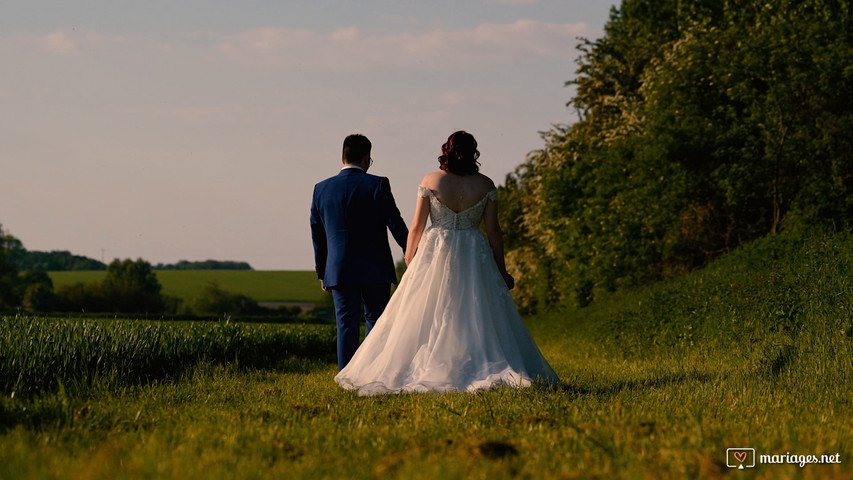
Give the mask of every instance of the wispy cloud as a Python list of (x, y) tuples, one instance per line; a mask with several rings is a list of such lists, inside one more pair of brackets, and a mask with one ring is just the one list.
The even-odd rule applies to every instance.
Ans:
[(471, 71), (510, 64), (521, 65), (550, 60), (565, 61), (574, 57), (578, 37), (591, 37), (597, 33), (586, 23), (553, 23), (530, 20), (519, 20), (512, 23), (485, 23), (466, 29), (448, 29), (440, 26), (406, 25), (397, 30), (379, 32), (351, 26), (328, 31), (272, 27), (257, 27), (234, 34), (188, 33), (180, 37), (162, 38), (146, 36), (113, 36), (90, 32), (59, 30), (48, 34), (20, 36), (16, 39), (57, 56), (68, 56), (100, 51), (126, 56), (152, 50), (177, 56), (190, 51), (197, 58), (201, 55), (221, 61), (314, 70), (349, 71), (389, 67), (422, 70), (440, 70)]
[[(67, 30), (59, 30), (46, 34), (14, 34), (7, 36), (6, 40), (19, 44), (34, 46), (40, 50), (59, 56), (66, 56), (75, 55), (97, 49), (113, 49), (117, 46), (125, 46), (135, 41), (133, 38), (119, 35), (106, 35), (95, 32), (80, 31), (74, 28)], [(137, 43), (145, 43), (145, 39), (139, 37)]]
[(189, 125), (218, 125), (222, 126), (245, 125), (254, 125), (262, 123), (270, 118), (278, 118), (285, 115), (294, 115), (305, 116), (311, 113), (308, 107), (297, 105), (282, 106), (278, 105), (253, 106), (234, 104), (226, 106), (208, 105), (201, 105), (150, 106), (122, 108), (116, 109), (119, 114), (138, 118), (151, 120), (161, 123)]
[(417, 32), (378, 33), (349, 27), (328, 32), (268, 27), (256, 28), (222, 38), (218, 46), (220, 56), (230, 61), (321, 69), (342, 70), (370, 68), (378, 65), (414, 68), (430, 68), (477, 69), (490, 64), (522, 63), (546, 59), (564, 59), (572, 55), (578, 37), (592, 35), (592, 29), (584, 23), (564, 24), (521, 20), (508, 24), (482, 24), (472, 29), (462, 30), (435, 29)]
[(500, 4), (511, 5), (530, 5), (537, 4), (539, 0), (490, 0), (491, 2)]
[(38, 40), (38, 44), (43, 50), (56, 55), (70, 55), (77, 52), (77, 46), (68, 35), (61, 31), (57, 31), (47, 35)]
[(190, 124), (233, 123), (249, 123), (253, 122), (252, 112), (248, 112), (245, 108), (239, 106), (228, 108), (213, 106), (201, 106), (180, 105), (167, 107), (151, 106), (140, 108), (127, 108), (119, 109), (120, 113), (140, 117), (154, 118), (158, 121), (176, 121), (181, 123)]

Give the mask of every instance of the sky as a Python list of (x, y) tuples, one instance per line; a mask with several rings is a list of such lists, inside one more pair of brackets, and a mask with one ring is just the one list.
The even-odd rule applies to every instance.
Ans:
[[(63, 250), (105, 261), (142, 258), (154, 264), (212, 259), (246, 261), (259, 270), (313, 270), (309, 215), (313, 185), (339, 172), (342, 140), (350, 133), (363, 133), (373, 142), (371, 174), (388, 177), (403, 219), (410, 223), (421, 177), (437, 168), (441, 145), (456, 129), (471, 132), (480, 144), (482, 171), (500, 185), (531, 151), (544, 147), (539, 132), (577, 120), (568, 103), (574, 91), (564, 83), (575, 76), (578, 38), (598, 39), (614, 2), (605, 0), (336, 0), (205, 0), (90, 0), (86, 1), (0, 0), (0, 225), (30, 250)], [(391, 246), (395, 258), (403, 258), (400, 248)]]

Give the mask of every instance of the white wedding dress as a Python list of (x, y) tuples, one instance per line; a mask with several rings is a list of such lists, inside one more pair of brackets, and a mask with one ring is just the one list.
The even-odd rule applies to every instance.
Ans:
[(496, 385), (527, 386), (536, 378), (555, 385), (559, 379), (536, 346), (517, 311), (514, 301), (498, 269), (485, 235), (478, 229), (487, 201), (497, 199), (497, 190), (493, 190), (472, 207), (457, 213), (440, 202), (432, 191), (422, 186), (417, 190), (420, 197), (429, 197), (431, 226), (424, 231), (417, 252), (380, 318), (348, 364), (334, 379), (340, 386), (366, 396), (390, 393), (421, 392), (475, 391)]

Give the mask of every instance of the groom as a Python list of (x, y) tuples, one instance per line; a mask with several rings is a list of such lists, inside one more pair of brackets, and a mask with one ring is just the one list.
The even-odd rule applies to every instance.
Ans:
[(362, 301), (367, 335), (383, 311), (390, 298), (390, 288), (397, 280), (386, 227), (405, 253), (408, 231), (393, 198), (388, 178), (366, 174), (371, 164), (371, 143), (364, 135), (354, 134), (344, 140), (342, 158), (343, 167), (339, 174), (315, 185), (310, 219), (315, 256), (315, 267), (323, 290), (331, 290), (336, 311), (337, 329), (337, 354), (339, 370), (347, 364), (358, 348), (360, 322), (362, 317)]

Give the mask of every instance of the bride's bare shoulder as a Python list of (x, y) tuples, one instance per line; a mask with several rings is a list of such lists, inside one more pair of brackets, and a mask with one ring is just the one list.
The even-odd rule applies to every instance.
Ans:
[(491, 189), (495, 188), (495, 184), (491, 178), (481, 173), (477, 173), (476, 175), (480, 184)]
[(485, 194), (496, 188), (494, 182), (487, 176), (480, 173), (475, 174), (475, 180), (476, 188), (483, 194)]
[(424, 176), (420, 184), (422, 186), (435, 190), (438, 186), (441, 180), (446, 174), (442, 171), (436, 171), (428, 174)]

